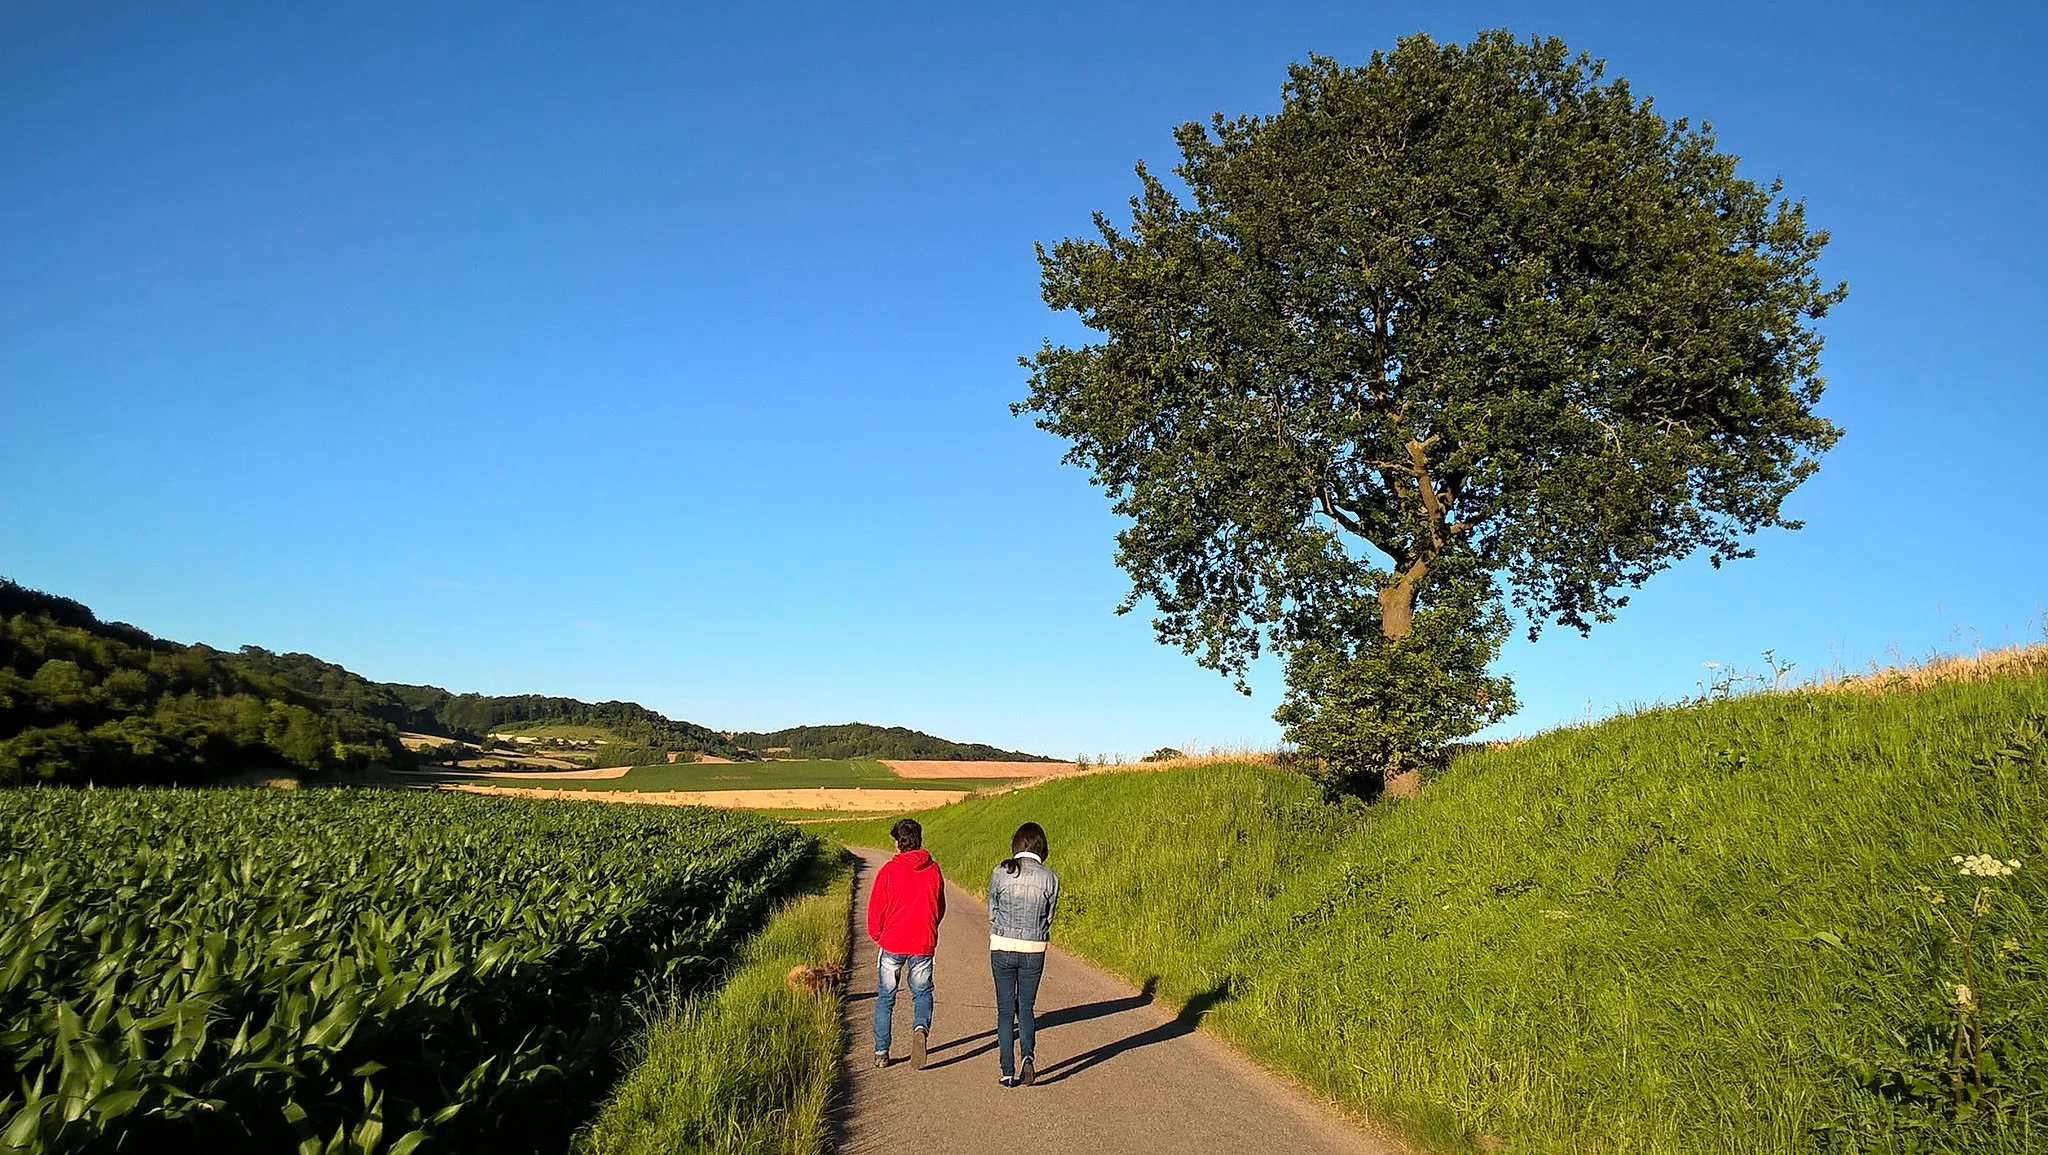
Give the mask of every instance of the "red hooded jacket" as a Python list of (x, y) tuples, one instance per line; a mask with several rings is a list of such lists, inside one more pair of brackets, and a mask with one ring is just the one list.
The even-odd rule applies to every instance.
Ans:
[(940, 868), (928, 852), (921, 849), (898, 853), (877, 872), (868, 906), (867, 925), (869, 937), (884, 951), (894, 954), (923, 956), (935, 954), (938, 926), (945, 913), (944, 882)]

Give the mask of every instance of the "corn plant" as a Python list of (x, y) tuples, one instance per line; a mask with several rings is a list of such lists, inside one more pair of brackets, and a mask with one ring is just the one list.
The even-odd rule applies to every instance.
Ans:
[(282, 1149), (320, 1154), (558, 1147), (615, 1072), (617, 1041), (631, 1024), (630, 998), (656, 983), (687, 988), (708, 978), (810, 857), (812, 842), (791, 828), (728, 813), (367, 791), (33, 791), (0, 795), (0, 1149), (39, 1151)]

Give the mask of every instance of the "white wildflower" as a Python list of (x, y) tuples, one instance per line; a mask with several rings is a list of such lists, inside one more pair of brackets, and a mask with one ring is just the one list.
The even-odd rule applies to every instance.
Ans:
[(1992, 878), (2010, 876), (2022, 866), (2018, 860), (2000, 860), (1988, 854), (1952, 855), (1951, 863), (1958, 866), (1958, 875), (1971, 877)]
[(1958, 1005), (1967, 1007), (1973, 1005), (1974, 999), (1974, 992), (1965, 984), (1955, 984), (1955, 999)]

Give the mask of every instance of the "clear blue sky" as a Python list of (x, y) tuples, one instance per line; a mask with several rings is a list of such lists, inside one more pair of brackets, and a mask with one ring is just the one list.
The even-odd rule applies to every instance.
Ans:
[(1110, 610), (1123, 591), (1106, 503), (1048, 437), (1006, 411), (1025, 388), (1016, 357), (1076, 329), (1040, 304), (1031, 244), (1085, 231), (1092, 210), (1121, 211), (1137, 159), (1169, 167), (1175, 123), (1276, 107), (1286, 64), (1316, 51), (1354, 62), (1414, 30), (1461, 41), (1487, 26), (1554, 35), (1608, 60), (1666, 113), (1712, 120), (1751, 178), (1779, 176), (1834, 238), (1823, 272), (1851, 282), (1850, 301), (1828, 320), (1826, 412), (1849, 433), (1792, 505), (1810, 528), (1762, 537), (1756, 562), (1670, 571), (1592, 639), (1554, 632), (1505, 656), (1526, 705), (1510, 732), (1694, 691), (1705, 661), (1752, 665), (1766, 646), (1806, 668), (2039, 636), (2048, 590), (2048, 390), (2043, 368), (2048, 10), (2037, 4), (1389, 5), (13, 4), (0, 8), (0, 572), (180, 640), (310, 651), (371, 676), (471, 690), (627, 698), (723, 729), (863, 719), (1065, 755), (1277, 740), (1278, 670), (1263, 667), (1250, 700)]

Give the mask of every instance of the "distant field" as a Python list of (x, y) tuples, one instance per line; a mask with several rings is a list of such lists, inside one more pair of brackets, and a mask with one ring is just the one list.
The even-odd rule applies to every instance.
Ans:
[(1014, 781), (1029, 778), (1039, 778), (1074, 772), (1078, 768), (1070, 762), (1029, 762), (1009, 761), (909, 760), (887, 759), (882, 763), (898, 776), (905, 779), (965, 779)]
[[(971, 791), (999, 788), (1022, 780), (1018, 778), (900, 778), (877, 760), (818, 760), (715, 764), (685, 763), (633, 767), (620, 777), (600, 780), (555, 778), (534, 774), (530, 781), (522, 777), (518, 784), (554, 789), (617, 791), (719, 791), (756, 789), (855, 788), (900, 790)], [(500, 777), (497, 784), (513, 784)]]
[(636, 791), (570, 790), (486, 782), (463, 781), (447, 785), (452, 790), (497, 796), (571, 800), (649, 806), (681, 806), (766, 812), (796, 811), (875, 816), (925, 812), (969, 797), (965, 792), (922, 789), (838, 788), (822, 787), (704, 791)]
[(538, 738), (552, 738), (587, 741), (600, 741), (623, 744), (622, 740), (609, 728), (583, 725), (544, 723), (507, 723), (493, 727), (490, 733), (508, 735), (514, 734)]

